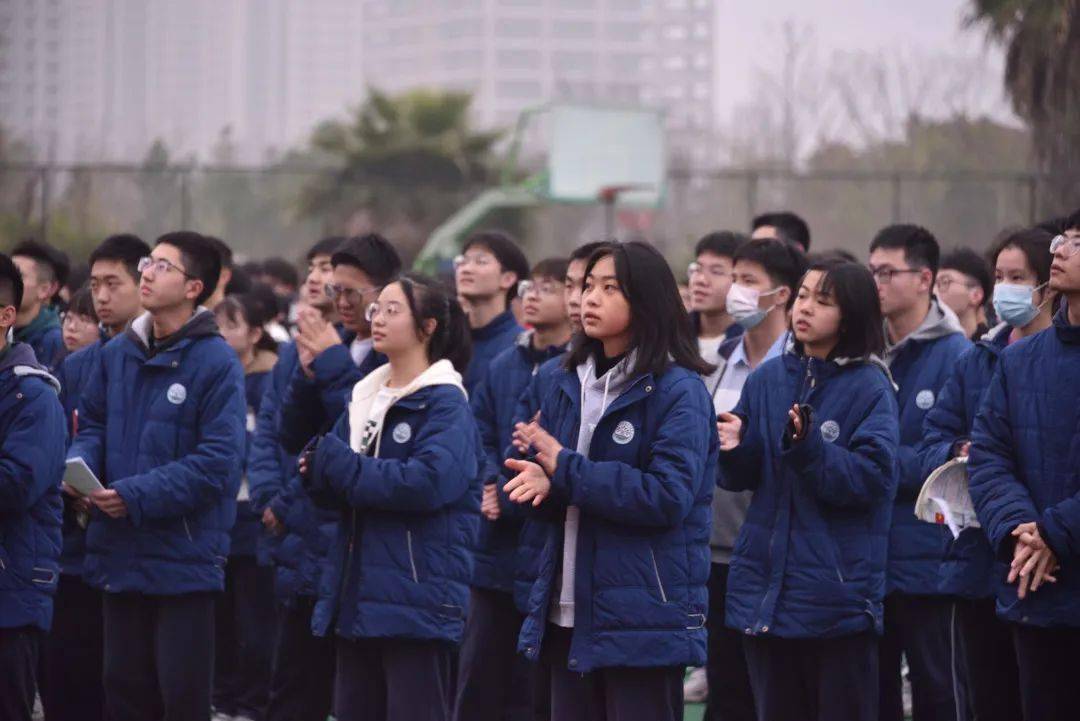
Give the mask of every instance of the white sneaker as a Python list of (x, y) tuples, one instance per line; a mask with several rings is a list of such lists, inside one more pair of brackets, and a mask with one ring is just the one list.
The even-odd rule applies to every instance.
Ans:
[(684, 702), (689, 703), (701, 703), (705, 702), (708, 696), (708, 685), (706, 671), (704, 667), (692, 669), (684, 682)]

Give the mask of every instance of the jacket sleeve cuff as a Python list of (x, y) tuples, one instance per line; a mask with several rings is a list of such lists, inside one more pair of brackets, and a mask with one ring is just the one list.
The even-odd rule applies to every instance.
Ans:
[(115, 490), (124, 502), (126, 507), (128, 516), (134, 526), (140, 527), (143, 519), (143, 514), (137, 496), (132, 487), (131, 479), (121, 479), (108, 485), (110, 490)]
[(557, 457), (557, 464), (555, 474), (551, 478), (552, 490), (552, 494), (566, 501), (571, 497), (572, 491), (569, 473), (569, 467), (572, 462), (576, 452), (564, 447), (559, 453)]
[(331, 383), (342, 373), (342, 369), (347, 369), (352, 366), (352, 359), (348, 349), (344, 344), (340, 343), (325, 350), (313, 359), (311, 367), (316, 383), (321, 386)]
[(783, 457), (793, 464), (796, 468), (803, 469), (819, 458), (822, 452), (824, 443), (820, 431), (813, 422), (807, 429), (806, 435), (800, 440), (788, 443), (785, 438), (785, 446), (782, 452)]
[(1057, 521), (1052, 508), (1045, 511), (1037, 524), (1038, 532), (1044, 541), (1060, 562), (1069, 549), (1068, 534)]

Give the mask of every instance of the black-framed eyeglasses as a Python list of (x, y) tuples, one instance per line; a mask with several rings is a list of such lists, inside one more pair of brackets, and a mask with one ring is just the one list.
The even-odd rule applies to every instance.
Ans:
[(327, 297), (331, 300), (335, 300), (340, 297), (350, 303), (356, 303), (366, 295), (379, 290), (375, 287), (357, 288), (352, 288), (333, 283), (327, 283), (324, 287), (324, 291)]
[(869, 269), (875, 281), (885, 284), (889, 284), (897, 274), (902, 274), (921, 273), (922, 269), (905, 269), (883, 268), (871, 268)]

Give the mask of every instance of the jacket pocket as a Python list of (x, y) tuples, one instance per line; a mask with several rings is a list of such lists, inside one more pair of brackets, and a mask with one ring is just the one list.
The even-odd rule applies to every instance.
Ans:
[(413, 582), (419, 583), (418, 575), (414, 552), (412, 531), (407, 529), (406, 533), (407, 551), (410, 568)]
[(659, 594), (663, 603), (668, 603), (668, 598), (663, 584), (654, 550), (650, 545), (649, 550), (650, 558)]

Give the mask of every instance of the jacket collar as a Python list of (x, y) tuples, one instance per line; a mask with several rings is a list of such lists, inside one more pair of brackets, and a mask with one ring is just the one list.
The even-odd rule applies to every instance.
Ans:
[(591, 361), (581, 365), (571, 371), (564, 371), (558, 381), (558, 387), (572, 399), (581, 414), (582, 377), (586, 377), (585, 383), (591, 383), (596, 390), (603, 392), (605, 383), (609, 381), (608, 392), (613, 399), (609, 401), (601, 418), (606, 417), (619, 410), (641, 400), (653, 392), (657, 385), (655, 377), (651, 372), (633, 376), (626, 371), (634, 366), (635, 355), (631, 353), (605, 375), (598, 379), (593, 376)]
[(39, 337), (47, 331), (53, 328), (60, 328), (60, 323), (59, 316), (56, 310), (50, 306), (43, 306), (36, 317), (27, 325), (14, 331), (14, 340), (29, 342)]
[(195, 311), (190, 319), (175, 333), (166, 340), (164, 344), (158, 343), (151, 354), (149, 346), (149, 339), (152, 332), (152, 318), (149, 312), (143, 314), (132, 321), (124, 332), (124, 336), (129, 342), (128, 347), (135, 351), (145, 359), (151, 362), (165, 354), (181, 349), (196, 339), (205, 336), (220, 335), (214, 314), (201, 305)]
[(1080, 345), (1080, 325), (1070, 325), (1068, 317), (1068, 305), (1063, 303), (1053, 318), (1053, 324), (1054, 330), (1057, 336), (1062, 343), (1073, 345)]
[(517, 326), (517, 322), (509, 308), (495, 317), (486, 325), (480, 328), (472, 329), (471, 334), (474, 342), (487, 340), (511, 329)]
[(52, 387), (58, 394), (61, 388), (60, 382), (42, 365), (37, 360), (33, 350), (27, 343), (17, 342), (8, 346), (7, 350), (0, 359), (0, 376), (10, 371), (15, 377), (32, 376), (39, 377)]
[(919, 326), (908, 336), (894, 344), (889, 339), (887, 322), (883, 321), (886, 341), (886, 361), (891, 363), (902, 348), (913, 342), (923, 342), (933, 340), (956, 333), (963, 334), (964, 332), (955, 313), (947, 306), (940, 303), (936, 297), (931, 299), (929, 311)]

